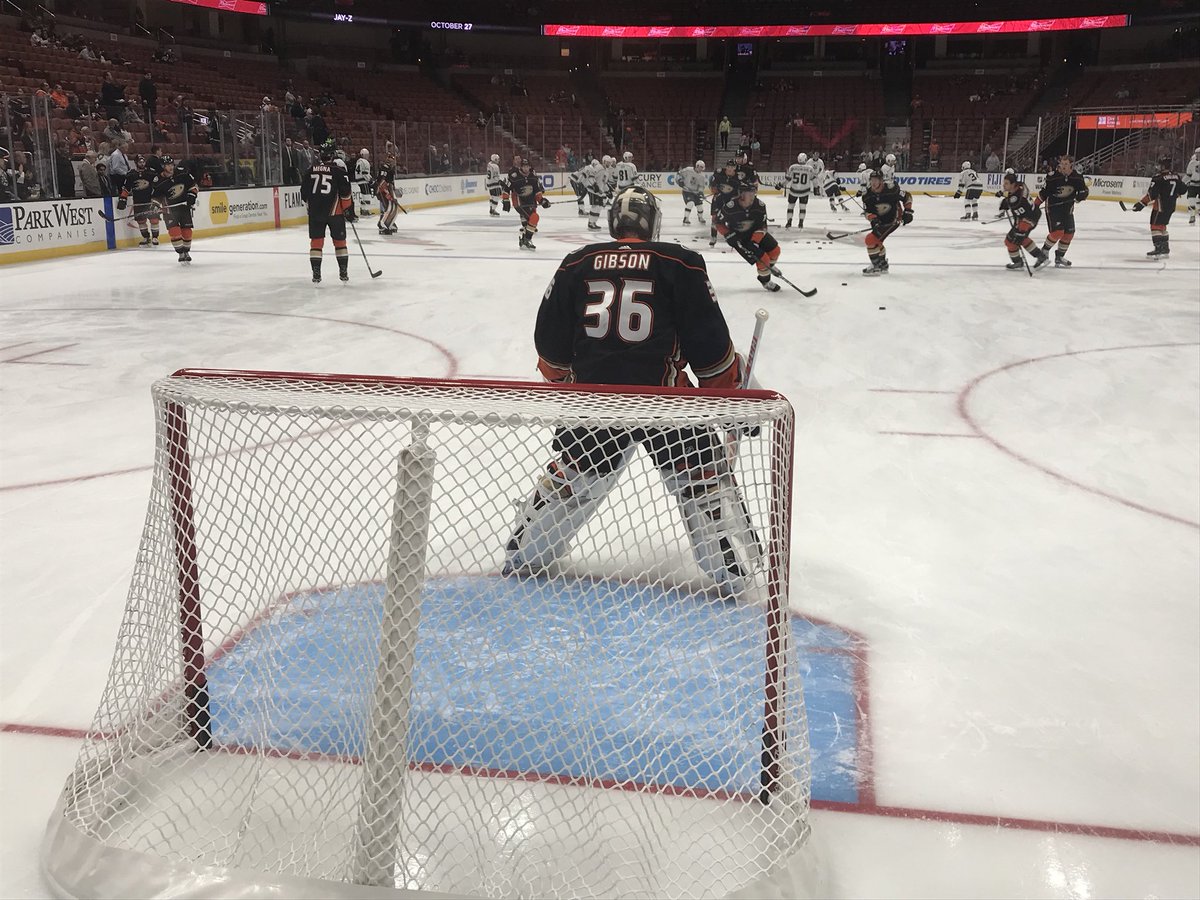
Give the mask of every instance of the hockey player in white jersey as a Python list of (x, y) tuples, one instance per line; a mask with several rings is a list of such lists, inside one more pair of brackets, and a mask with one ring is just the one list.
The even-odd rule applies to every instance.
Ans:
[(964, 213), (959, 219), (978, 221), (978, 201), (982, 194), (983, 184), (981, 177), (974, 169), (971, 161), (963, 161), (957, 189), (953, 198), (958, 199), (965, 196), (964, 203)]
[(614, 194), (616, 183), (616, 173), (615, 168), (617, 161), (614, 156), (604, 155), (602, 159), (603, 190), (603, 199), (605, 203), (611, 200)]
[(842, 211), (849, 209), (841, 195), (842, 189), (835, 170), (825, 168), (820, 177), (819, 191), (828, 199), (831, 210), (836, 212), (839, 204)]
[(1184, 181), (1186, 185), (1187, 206), (1189, 215), (1189, 225), (1195, 225), (1197, 218), (1197, 213), (1200, 206), (1200, 146), (1194, 150), (1193, 156), (1189, 161), (1186, 167)]
[(604, 166), (609, 157), (603, 156), (604, 163), (599, 159), (593, 159), (591, 163), (584, 168), (585, 176), (585, 186), (587, 190), (590, 207), (587, 226), (589, 230), (603, 230), (599, 223), (599, 218), (609, 186), (608, 169)]
[(498, 210), (504, 190), (504, 180), (500, 170), (500, 158), (498, 154), (491, 154), (485, 173), (485, 187), (489, 195), (489, 215), (495, 217), (501, 216)]
[(807, 154), (801, 152), (786, 173), (784, 182), (779, 189), (787, 195), (787, 213), (784, 228), (792, 228), (794, 208), (799, 204), (798, 219), (798, 227), (802, 229), (805, 222), (807, 207), (811, 192), (814, 186), (815, 175), (813, 167), (810, 163)]
[(616, 176), (616, 191), (619, 192), (633, 186), (636, 182), (638, 178), (638, 172), (636, 167), (633, 162), (633, 155), (630, 151), (625, 151), (622, 157), (622, 161), (616, 164), (615, 168)]
[(895, 154), (890, 153), (886, 155), (884, 163), (880, 168), (880, 172), (882, 173), (885, 187), (895, 187), (895, 176), (897, 160)]
[(870, 171), (865, 163), (860, 162), (857, 174), (858, 184), (858, 188), (855, 195), (860, 198), (865, 194), (869, 187)]
[(354, 179), (358, 187), (359, 195), (359, 215), (365, 217), (371, 215), (372, 176), (369, 150), (362, 148), (355, 164), (355, 170)]
[(704, 196), (709, 180), (706, 170), (706, 166), (704, 160), (697, 160), (693, 166), (687, 166), (679, 170), (676, 176), (676, 183), (681, 189), (684, 205), (683, 225), (691, 225), (691, 216), (694, 208), (697, 215), (697, 223), (703, 227), (707, 224), (703, 220), (703, 210), (705, 206)]
[(585, 206), (585, 201), (587, 197), (585, 166), (580, 168), (568, 174), (568, 182), (572, 189), (577, 199), (577, 215), (581, 217), (585, 217), (589, 214)]

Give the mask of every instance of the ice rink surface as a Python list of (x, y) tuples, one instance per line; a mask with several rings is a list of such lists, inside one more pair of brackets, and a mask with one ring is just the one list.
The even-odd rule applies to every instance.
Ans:
[[(766, 192), (787, 277), (819, 294), (766, 293), (742, 259), (681, 224), (679, 197), (664, 196), (664, 235), (702, 252), (737, 344), (745, 351), (758, 306), (771, 310), (757, 371), (761, 384), (787, 394), (798, 413), (791, 605), (863, 635), (869, 674), (860, 803), (817, 807), (804, 865), (813, 894), (838, 897), (1197, 897), (1200, 885), (1200, 232), (1176, 213), (1169, 261), (1149, 262), (1148, 218), (1099, 201), (1080, 205), (1071, 269), (1007, 272), (1002, 225), (958, 221), (959, 202), (916, 196), (916, 222), (889, 238), (890, 275), (865, 279), (862, 243), (823, 241), (825, 229), (855, 230), (862, 219), (813, 201), (805, 231), (785, 230), (780, 195)], [(534, 378), (532, 331), (539, 300), (562, 255), (591, 237), (569, 202), (544, 214), (535, 254), (516, 249), (516, 216), (491, 219), (479, 203), (401, 215), (398, 235), (380, 237), (369, 220), (359, 224), (372, 265), (385, 273), (373, 282), (352, 243), (351, 284), (340, 285), (329, 247), (323, 285), (311, 285), (303, 228), (198, 240), (190, 268), (176, 264), (170, 245), (6, 267), (0, 279), (0, 896), (48, 897), (36, 867), (39, 839), (103, 687), (144, 515), (154, 443), (149, 383), (183, 366), (453, 377)], [(980, 215), (990, 219), (998, 201), (984, 197)]]

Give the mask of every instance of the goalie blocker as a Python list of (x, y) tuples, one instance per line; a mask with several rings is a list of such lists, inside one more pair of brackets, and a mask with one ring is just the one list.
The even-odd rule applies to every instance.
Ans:
[[(548, 381), (681, 387), (692, 385), (684, 370), (689, 364), (702, 387), (744, 388), (745, 361), (735, 350), (701, 256), (677, 244), (657, 241), (662, 212), (655, 196), (636, 185), (618, 192), (609, 211), (609, 230), (614, 240), (582, 248), (566, 255), (543, 297), (534, 328), (539, 370)], [(557, 429), (553, 442), (554, 456), (523, 506), (506, 549), (505, 573), (539, 574), (564, 557), (573, 540), (618, 481), (638, 444), (646, 449), (681, 512), (693, 554), (701, 571), (728, 594), (740, 594), (760, 561), (757, 540), (737, 488), (725, 434), (710, 428), (597, 428), (582, 426)]]

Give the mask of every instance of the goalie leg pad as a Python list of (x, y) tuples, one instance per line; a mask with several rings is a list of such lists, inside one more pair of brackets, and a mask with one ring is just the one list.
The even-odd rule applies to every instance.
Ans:
[(708, 430), (681, 429), (648, 433), (641, 440), (661, 472), (666, 489), (678, 502), (695, 559), (702, 572), (716, 583), (724, 593), (735, 596), (744, 590), (760, 555), (757, 541), (730, 468), (723, 438)]
[(504, 573), (536, 574), (543, 571), (567, 553), (574, 538), (616, 484), (632, 452), (633, 447), (629, 434), (570, 431), (556, 437), (555, 444), (562, 454), (549, 465), (519, 512), (512, 536), (506, 546)]

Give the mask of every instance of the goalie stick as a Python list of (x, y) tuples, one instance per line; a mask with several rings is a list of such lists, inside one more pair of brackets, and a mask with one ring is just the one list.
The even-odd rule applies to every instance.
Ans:
[[(749, 546), (752, 551), (752, 564), (754, 569), (760, 568), (765, 554), (762, 543), (750, 517), (749, 509), (732, 470), (733, 464), (737, 456), (740, 437), (739, 429), (729, 431), (728, 435), (730, 471), (730, 477), (733, 489), (738, 500), (738, 507), (735, 511), (741, 528), (750, 538)], [(746, 357), (746, 369), (743, 379), (743, 385), (749, 388), (762, 334), (770, 312), (761, 308), (756, 311), (755, 327)], [(722, 538), (722, 552), (735, 555), (727, 538)]]

